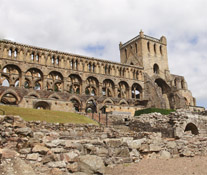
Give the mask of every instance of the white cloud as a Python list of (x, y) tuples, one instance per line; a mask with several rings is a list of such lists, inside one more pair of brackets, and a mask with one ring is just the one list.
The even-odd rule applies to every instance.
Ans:
[[(49, 0), (0, 0), (0, 37), (12, 39), (18, 42), (59, 50), (96, 57), (100, 57), (104, 59), (108, 59), (119, 62), (119, 50), (118, 45), (120, 41), (124, 42), (139, 34), (139, 30), (142, 29), (148, 35), (159, 38), (164, 34), (168, 40), (168, 51), (169, 65), (172, 73), (184, 75), (186, 77), (189, 87), (192, 91), (194, 96), (204, 104), (207, 105), (207, 94), (205, 91), (207, 88), (206, 78), (207, 74), (205, 66), (207, 65), (207, 53), (206, 49), (207, 43), (207, 10), (207, 0), (156, 0), (147, 0), (143, 1), (137, 0)], [(83, 49), (89, 46), (97, 46), (104, 46), (103, 53), (97, 52), (91, 53)]]

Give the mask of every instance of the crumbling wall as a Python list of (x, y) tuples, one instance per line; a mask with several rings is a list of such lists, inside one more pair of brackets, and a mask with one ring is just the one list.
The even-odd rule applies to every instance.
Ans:
[(72, 173), (76, 175), (81, 172), (87, 174), (104, 174), (104, 170), (106, 166), (110, 166), (114, 164), (124, 163), (137, 162), (145, 158), (163, 158), (167, 159), (173, 157), (184, 156), (207, 155), (207, 150), (206, 146), (207, 142), (207, 138), (202, 135), (192, 135), (189, 131), (184, 133), (179, 139), (171, 138), (163, 138), (161, 132), (142, 132), (130, 131), (128, 132), (110, 127), (107, 128), (93, 125), (52, 124), (44, 122), (26, 122), (17, 116), (0, 116), (0, 159), (1, 161), (0, 170), (6, 174), (10, 171), (11, 174), (12, 169), (22, 175), (24, 175), (23, 169), (16, 169), (17, 164), (26, 167), (25, 171), (32, 168), (31, 174), (42, 174), (46, 175), (58, 173), (61, 174), (68, 174)]

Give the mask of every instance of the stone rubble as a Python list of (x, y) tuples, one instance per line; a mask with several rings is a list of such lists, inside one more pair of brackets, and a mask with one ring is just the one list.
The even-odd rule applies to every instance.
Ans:
[[(104, 170), (106, 166), (113, 166), (116, 164), (138, 162), (142, 159), (149, 158), (154, 158), (167, 159), (182, 156), (190, 157), (199, 155), (203, 156), (207, 155), (207, 138), (201, 134), (197, 135), (193, 135), (190, 131), (183, 133), (181, 137), (164, 137), (171, 134), (163, 134), (162, 130), (171, 132), (172, 126), (169, 121), (173, 122), (176, 126), (175, 118), (182, 114), (183, 118), (178, 121), (182, 121), (187, 117), (186, 113), (178, 112), (174, 112), (167, 117), (156, 113), (142, 116), (138, 119), (127, 119), (128, 131), (122, 128), (118, 128), (114, 125), (113, 127), (108, 127), (91, 125), (55, 124), (37, 121), (33, 122), (26, 122), (18, 116), (0, 116), (0, 172), (5, 175), (24, 175), (28, 174), (33, 175), (67, 175), (71, 174), (78, 175), (96, 175), (106, 174)], [(149, 126), (148, 130), (140, 125), (145, 123)], [(127, 121), (122, 119), (122, 125)], [(158, 126), (159, 130), (152, 130)], [(141, 132), (139, 127), (144, 128)], [(121, 121), (116, 121), (120, 125)], [(16, 168), (18, 167), (25, 167), (23, 168)]]

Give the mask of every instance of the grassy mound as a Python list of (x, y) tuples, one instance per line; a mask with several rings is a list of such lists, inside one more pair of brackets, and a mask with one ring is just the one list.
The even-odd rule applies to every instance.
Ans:
[(142, 114), (146, 114), (156, 112), (160, 113), (164, 115), (166, 115), (171, 114), (169, 113), (176, 111), (171, 109), (166, 109), (152, 108), (148, 108), (146, 109), (135, 111), (135, 116), (138, 116)]
[(96, 122), (86, 117), (79, 114), (67, 112), (57, 111), (46, 110), (36, 109), (26, 108), (22, 108), (11, 106), (5, 106), (1, 105), (0, 108), (0, 115), (3, 115), (3, 111), (5, 111), (5, 115), (18, 115), (24, 119), (26, 121), (37, 121), (37, 120), (41, 121), (45, 121), (49, 123), (64, 123), (83, 124), (97, 124)]

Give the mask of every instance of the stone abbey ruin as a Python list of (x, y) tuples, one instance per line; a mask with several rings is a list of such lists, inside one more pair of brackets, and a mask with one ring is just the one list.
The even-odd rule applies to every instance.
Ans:
[(95, 112), (118, 111), (134, 113), (135, 110), (151, 107), (170, 109), (189, 108), (195, 110), (202, 110), (203, 108), (196, 107), (196, 102), (191, 93), (188, 89), (187, 84), (183, 76), (170, 74), (168, 65), (167, 48), (167, 39), (163, 36), (158, 39), (145, 35), (141, 30), (139, 35), (125, 43), (119, 45), (121, 63), (104, 60), (57, 51), (21, 44), (7, 40), (0, 40), (0, 68), (1, 72), (0, 91), (0, 99), (1, 103), (9, 105), (16, 105), (20, 107), (33, 108), (40, 108), (53, 110), (70, 111), (77, 111), (84, 112), (89, 110)]

